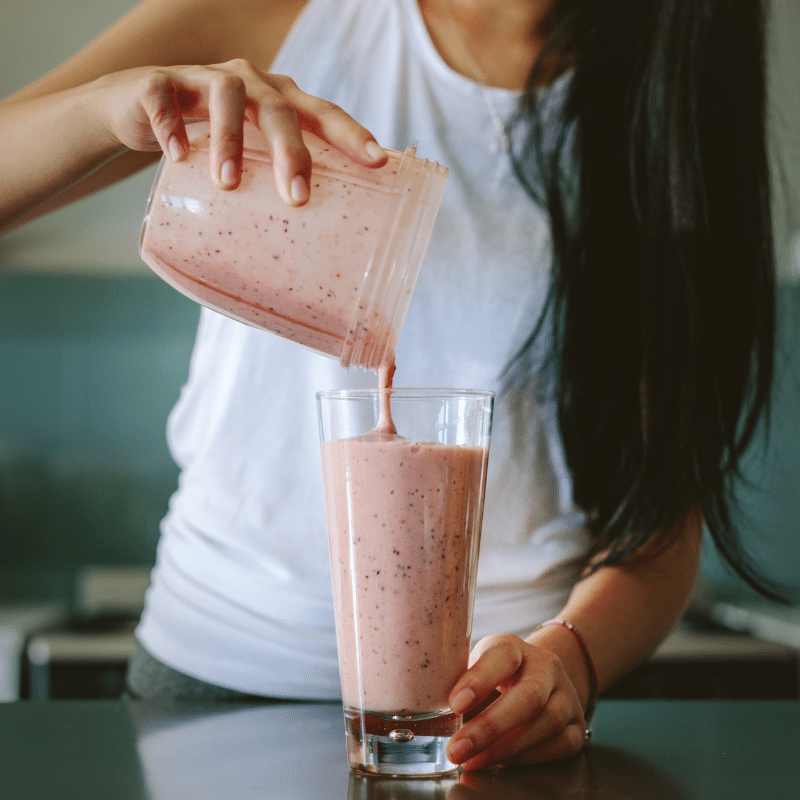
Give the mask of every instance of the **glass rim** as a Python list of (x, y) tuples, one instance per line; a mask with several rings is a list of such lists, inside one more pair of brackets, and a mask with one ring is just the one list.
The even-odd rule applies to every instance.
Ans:
[(495, 392), (491, 390), (424, 387), (394, 387), (387, 389), (374, 387), (370, 388), (360, 388), (316, 391), (316, 396), (319, 400), (328, 399), (361, 399), (376, 398), (385, 393), (389, 393), (393, 399), (453, 399), (457, 398), (488, 399), (494, 398)]

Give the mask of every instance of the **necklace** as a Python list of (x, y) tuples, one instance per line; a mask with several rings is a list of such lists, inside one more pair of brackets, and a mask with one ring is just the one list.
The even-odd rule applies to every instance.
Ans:
[(485, 74), (477, 60), (468, 46), (464, 33), (452, 16), (448, 4), (444, 2), (443, 7), (453, 38), (458, 44), (462, 56), (468, 64), (473, 74), (472, 76), (481, 87), (482, 94), (495, 128), (495, 133), (490, 142), (490, 148), (493, 153), (506, 152), (510, 151), (510, 139), (507, 125), (500, 116), (492, 92)]

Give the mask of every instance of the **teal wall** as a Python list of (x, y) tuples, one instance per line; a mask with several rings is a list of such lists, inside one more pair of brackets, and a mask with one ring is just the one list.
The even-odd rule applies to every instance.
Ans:
[[(800, 285), (781, 285), (778, 294), (778, 337), (775, 384), (768, 437), (762, 432), (748, 452), (744, 466), (744, 482), (737, 492), (741, 511), (740, 522), (743, 538), (756, 558), (774, 578), (785, 583), (800, 587)], [(724, 568), (715, 554), (709, 549), (705, 559), (704, 570), (711, 587), (725, 594), (750, 596), (754, 594)], [(720, 301), (725, 301), (721, 292)]]
[(69, 597), (75, 570), (85, 563), (146, 564), (153, 562), (160, 521), (176, 483), (177, 471), (165, 447), (165, 420), (185, 377), (200, 308), (151, 275), (105, 277), (58, 275), (0, 274), (0, 598)]
[[(164, 423), (185, 379), (199, 308), (152, 275), (102, 277), (0, 273), (0, 600), (14, 598), (70, 597), (75, 570), (85, 563), (147, 564), (153, 561), (159, 525), (178, 474), (165, 445)], [(800, 286), (781, 288), (779, 302), (781, 330), (771, 439), (759, 439), (748, 456), (746, 474), (752, 485), (740, 490), (747, 539), (776, 578), (800, 583)], [(707, 578), (724, 591), (740, 593), (743, 589), (710, 554), (704, 567)]]

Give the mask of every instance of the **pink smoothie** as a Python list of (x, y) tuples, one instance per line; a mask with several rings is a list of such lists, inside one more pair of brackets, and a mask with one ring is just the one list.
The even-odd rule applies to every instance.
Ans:
[(322, 448), (344, 706), (384, 714), (423, 714), (447, 710), (449, 692), (467, 666), (471, 630), (470, 581), (477, 557), (487, 449), (410, 441), (396, 435), (374, 432), (359, 438), (323, 443)]
[(391, 153), (388, 165), (375, 171), (348, 161), (342, 153), (311, 134), (304, 135), (315, 165), (310, 202), (302, 208), (287, 208), (278, 196), (268, 156), (257, 134), (248, 128), (241, 186), (234, 192), (218, 192), (210, 180), (206, 134), (194, 136), (191, 154), (180, 164), (165, 163), (152, 195), (150, 217), (141, 242), (141, 257), (159, 276), (194, 300), (234, 318), (338, 358), (354, 324), (363, 336), (394, 336), (396, 332), (376, 329), (384, 320), (370, 319), (369, 309), (358, 318), (367, 269), (382, 238), (386, 236), (387, 206), (401, 154)]

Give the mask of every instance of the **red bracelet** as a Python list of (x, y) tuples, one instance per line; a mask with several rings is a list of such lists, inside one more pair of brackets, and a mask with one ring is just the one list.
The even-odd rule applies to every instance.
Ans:
[(598, 686), (598, 679), (597, 670), (585, 639), (577, 627), (571, 622), (567, 620), (559, 618), (555, 618), (544, 622), (535, 629), (538, 630), (548, 626), (557, 625), (563, 626), (573, 634), (580, 647), (589, 671), (590, 684), (589, 689), (589, 696), (584, 714), (587, 725), (587, 738), (589, 734), (588, 724), (590, 724), (597, 700)]

